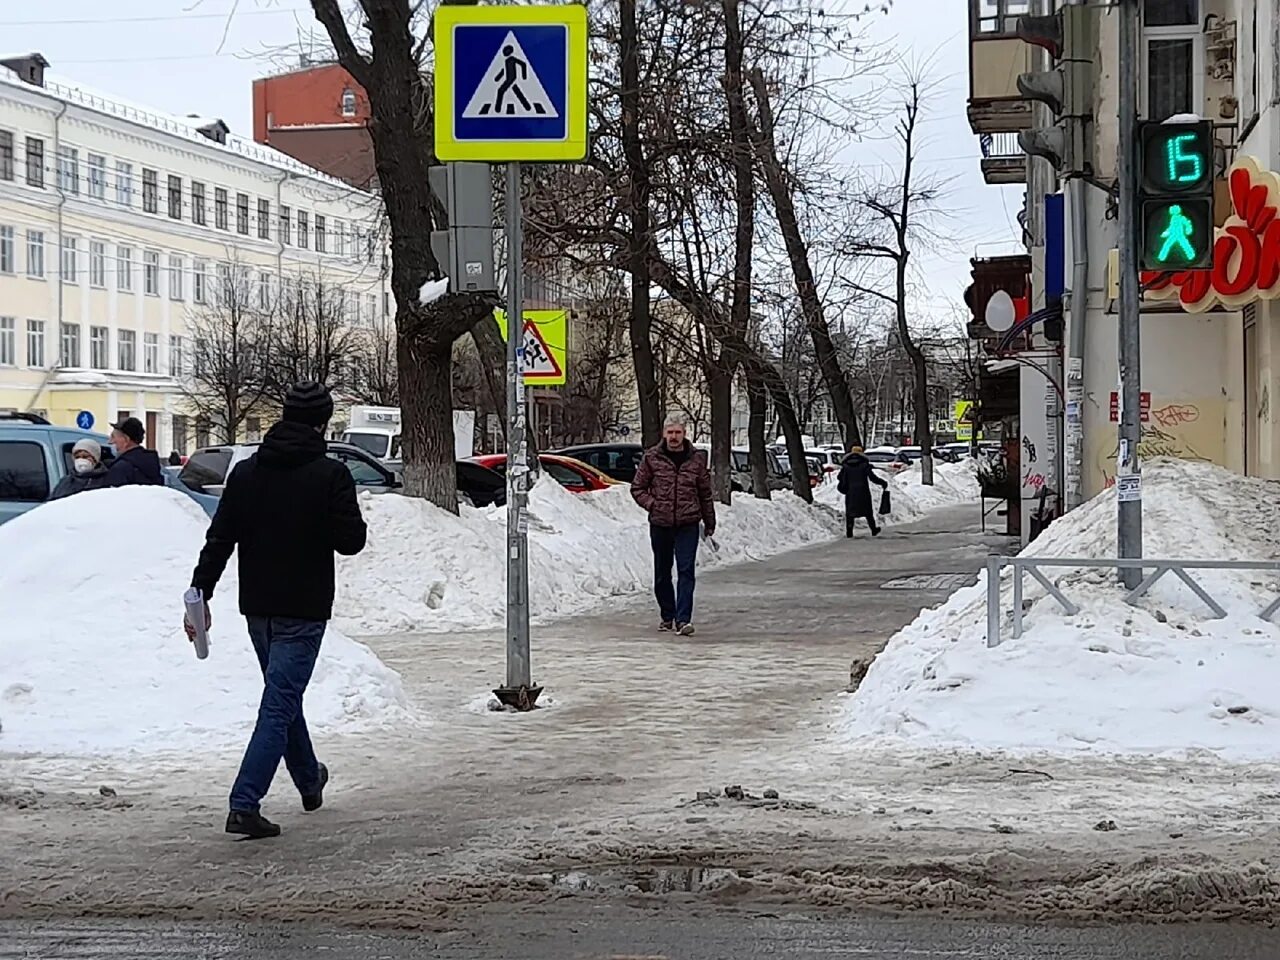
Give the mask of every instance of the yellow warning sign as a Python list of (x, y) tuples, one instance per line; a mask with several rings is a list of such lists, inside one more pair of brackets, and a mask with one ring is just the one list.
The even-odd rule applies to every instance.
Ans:
[[(523, 310), (524, 328), (524, 378), (526, 383), (547, 386), (562, 385), (566, 383), (567, 365), (567, 311), (563, 309), (548, 310)], [(507, 336), (506, 312), (495, 308), (494, 315), (505, 342)]]

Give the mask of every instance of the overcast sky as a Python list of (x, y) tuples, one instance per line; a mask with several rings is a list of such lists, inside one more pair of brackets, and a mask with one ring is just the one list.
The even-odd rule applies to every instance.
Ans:
[[(279, 55), (268, 57), (265, 52), (296, 45), (315, 30), (309, 6), (304, 0), (240, 0), (235, 17), (227, 21), (236, 0), (44, 0), (39, 4), (0, 3), (0, 42), (7, 52), (39, 50), (59, 74), (126, 99), (174, 113), (222, 117), (237, 132), (250, 137), (252, 80), (283, 65)], [(956, 239), (956, 249), (919, 255), (921, 273), (929, 281), (919, 294), (919, 308), (946, 314), (958, 301), (969, 275), (969, 256), (1013, 252), (1018, 235), (1015, 217), (1023, 202), (1021, 189), (987, 187), (980, 176), (978, 143), (966, 121), (967, 63), (966, 3), (961, 0), (896, 0), (889, 14), (871, 19), (873, 38), (894, 43), (915, 63), (932, 57), (936, 91), (928, 110), (927, 139), (922, 161), (928, 169), (953, 180), (946, 204), (951, 214), (946, 230)], [(857, 162), (876, 164), (893, 160), (891, 145), (871, 143), (857, 149)]]

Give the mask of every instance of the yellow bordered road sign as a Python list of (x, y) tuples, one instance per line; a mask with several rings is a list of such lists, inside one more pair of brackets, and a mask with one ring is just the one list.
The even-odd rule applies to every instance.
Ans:
[[(549, 386), (565, 384), (567, 376), (567, 310), (523, 310), (524, 328), (524, 381), (530, 385)], [(507, 334), (506, 316), (504, 311), (495, 309), (494, 314), (505, 342)]]
[(435, 151), (441, 161), (523, 162), (583, 160), (587, 146), (587, 15), (585, 6), (472, 6), (440, 5), (434, 12), (435, 74)]

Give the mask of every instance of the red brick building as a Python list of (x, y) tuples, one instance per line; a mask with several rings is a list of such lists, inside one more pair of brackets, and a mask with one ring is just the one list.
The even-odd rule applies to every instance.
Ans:
[(315, 168), (363, 189), (372, 188), (376, 175), (372, 146), (368, 131), (370, 109), (366, 93), (344, 68), (334, 62), (303, 66), (290, 72), (255, 80), (253, 88), (254, 140), (269, 145)]

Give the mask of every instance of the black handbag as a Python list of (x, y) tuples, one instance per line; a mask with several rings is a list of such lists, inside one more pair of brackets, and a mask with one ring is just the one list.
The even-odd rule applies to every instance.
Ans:
[(890, 491), (887, 487), (882, 490), (878, 512), (882, 516), (888, 515), (891, 511)]

